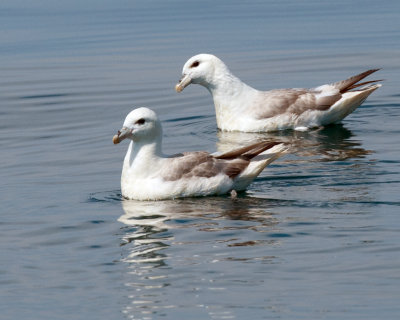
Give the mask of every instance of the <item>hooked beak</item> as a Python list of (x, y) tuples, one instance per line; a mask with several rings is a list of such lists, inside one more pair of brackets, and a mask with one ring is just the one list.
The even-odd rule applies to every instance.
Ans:
[(117, 134), (113, 136), (113, 140), (112, 138), (114, 144), (118, 144), (119, 143), (123, 140), (129, 137), (132, 133), (132, 129), (125, 127), (123, 127)]
[(182, 91), (183, 91), (184, 88), (190, 84), (192, 80), (189, 75), (185, 74), (183, 74), (182, 77), (177, 84), (176, 83), (175, 89), (178, 93)]

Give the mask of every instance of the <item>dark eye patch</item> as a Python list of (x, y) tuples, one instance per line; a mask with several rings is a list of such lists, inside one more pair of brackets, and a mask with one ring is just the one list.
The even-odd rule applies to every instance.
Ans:
[(190, 68), (193, 68), (199, 66), (200, 62), (199, 61), (195, 61), (191, 64)]
[(140, 118), (140, 119), (136, 121), (136, 124), (143, 125), (145, 123), (145, 119), (144, 118)]

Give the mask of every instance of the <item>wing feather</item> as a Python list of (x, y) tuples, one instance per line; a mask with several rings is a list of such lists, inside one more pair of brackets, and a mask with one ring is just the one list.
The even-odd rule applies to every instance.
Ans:
[(252, 159), (261, 153), (281, 143), (278, 142), (261, 141), (254, 144), (231, 151), (218, 156), (213, 156), (207, 152), (202, 151), (196, 152), (188, 152), (169, 158), (169, 164), (166, 169), (162, 174), (163, 179), (166, 181), (175, 181), (181, 179), (188, 179), (198, 177), (211, 178), (221, 174), (225, 174), (232, 179), (234, 178), (244, 171)]

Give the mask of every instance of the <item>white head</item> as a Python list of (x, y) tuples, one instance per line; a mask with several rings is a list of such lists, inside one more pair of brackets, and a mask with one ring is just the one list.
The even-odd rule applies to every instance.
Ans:
[(215, 77), (216, 72), (221, 73), (230, 72), (226, 66), (220, 59), (213, 55), (209, 54), (199, 54), (192, 57), (184, 64), (182, 72), (182, 77), (179, 81), (175, 87), (176, 91), (180, 92), (187, 86), (192, 83), (202, 85), (206, 87), (213, 86), (216, 78)]
[(113, 137), (113, 143), (117, 144), (125, 139), (129, 139), (135, 142), (149, 143), (157, 140), (161, 140), (162, 134), (162, 129), (161, 124), (155, 112), (150, 109), (143, 107), (132, 110), (127, 116), (120, 131), (118, 131), (118, 134)]

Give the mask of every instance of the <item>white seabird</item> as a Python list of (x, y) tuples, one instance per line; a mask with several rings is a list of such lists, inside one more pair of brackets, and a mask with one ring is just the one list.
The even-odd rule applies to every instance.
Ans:
[(338, 122), (354, 111), (372, 92), (382, 85), (374, 83), (382, 80), (376, 80), (359, 83), (363, 78), (380, 69), (372, 69), (345, 80), (308, 89), (295, 88), (289, 89), (276, 89), (268, 91), (259, 91), (243, 83), (240, 79), (233, 75), (223, 61), (211, 54), (200, 54), (190, 58), (184, 65), (181, 79), (175, 87), (176, 91), (180, 92), (191, 83), (202, 85), (210, 91), (214, 101), (217, 125), (219, 129), (226, 131), (261, 132), (267, 132), (288, 129), (305, 130)]
[(124, 160), (121, 179), (121, 190), (124, 198), (139, 200), (156, 200), (186, 197), (228, 194), (231, 190), (243, 191), (267, 165), (283, 154), (287, 149), (282, 143), (263, 141), (235, 150), (218, 155), (213, 155), (204, 151), (190, 152), (169, 156), (162, 154), (162, 129), (161, 124), (155, 112), (147, 108), (139, 108), (130, 112), (126, 118), (122, 128), (113, 138), (114, 145), (125, 139), (131, 140)]

